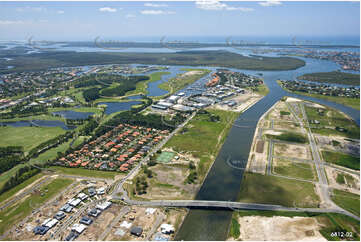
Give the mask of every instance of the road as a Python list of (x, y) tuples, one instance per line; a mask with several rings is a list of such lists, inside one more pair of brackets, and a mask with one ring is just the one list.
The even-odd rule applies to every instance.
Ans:
[(156, 231), (158, 227), (159, 227), (166, 217), (163, 213), (160, 212), (160, 213), (157, 217), (155, 222), (154, 222), (152, 227), (150, 231), (147, 234), (145, 239), (143, 240), (146, 241), (151, 241), (152, 234), (153, 235)]
[(4, 204), (0, 207), (0, 211), (7, 208), (8, 207), (12, 205), (16, 202), (20, 200), (29, 194), (34, 192), (34, 191), (38, 189), (45, 183), (51, 179), (51, 177), (49, 176), (47, 177), (30, 188), (26, 190), (18, 195), (14, 197), (10, 200)]
[(279, 211), (285, 211), (306, 212), (329, 213), (337, 213), (346, 215), (354, 218), (359, 221), (360, 219), (359, 217), (353, 214), (342, 209), (336, 208), (327, 209), (323, 208), (306, 208), (286, 207), (278, 205), (264, 204), (250, 203), (246, 203), (226, 201), (218, 201), (196, 200), (166, 200), (144, 201), (140, 201), (127, 199), (123, 199), (124, 202), (130, 205), (136, 205), (154, 207), (160, 206), (163, 207), (186, 207), (209, 208), (222, 208), (231, 209), (254, 210)]
[(113, 227), (118, 223), (121, 218), (131, 210), (129, 206), (125, 206), (127, 207), (123, 207), (118, 214), (114, 219), (101, 234), (98, 238), (97, 240), (99, 241), (103, 241), (110, 232)]

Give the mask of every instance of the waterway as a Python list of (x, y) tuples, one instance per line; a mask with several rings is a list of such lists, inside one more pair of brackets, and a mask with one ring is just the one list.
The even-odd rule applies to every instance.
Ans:
[(100, 105), (107, 105), (107, 106), (105, 110), (105, 114), (109, 115), (110, 114), (121, 111), (125, 111), (130, 110), (133, 105), (137, 105), (143, 103), (139, 101), (131, 101), (129, 102), (102, 102), (97, 104)]
[[(328, 71), (332, 71), (338, 68), (336, 64), (328, 61), (309, 59), (303, 59), (307, 62), (305, 66), (293, 71), (264, 71), (262, 72), (265, 83), (270, 90), (269, 94), (239, 116), (235, 123), (237, 126), (232, 127), (217, 157), (196, 197), (197, 200), (211, 200), (236, 201), (238, 197), (243, 195), (239, 193), (243, 174), (243, 170), (232, 168), (227, 162), (228, 159), (241, 161), (246, 166), (254, 134), (258, 121), (262, 115), (284, 96), (292, 96), (312, 101), (335, 108), (347, 114), (360, 124), (360, 114), (357, 110), (335, 103), (324, 100), (303, 96), (293, 94), (285, 91), (277, 84), (276, 80), (281, 79), (291, 80), (300, 75), (307, 73)], [(176, 240), (226, 240), (232, 215), (232, 211), (218, 210), (213, 210), (191, 209), (184, 221), (176, 237)], [(255, 75), (261, 71), (236, 70)]]
[(24, 121), (5, 122), (0, 122), (0, 125), (6, 125), (14, 127), (60, 127), (65, 130), (71, 130), (76, 128), (76, 126), (70, 126), (65, 124), (64, 122), (55, 120), (22, 120)]
[(65, 110), (63, 111), (59, 111), (51, 113), (54, 115), (58, 115), (64, 117), (62, 118), (71, 119), (86, 119), (90, 116), (94, 114), (93, 112), (78, 112), (70, 110)]

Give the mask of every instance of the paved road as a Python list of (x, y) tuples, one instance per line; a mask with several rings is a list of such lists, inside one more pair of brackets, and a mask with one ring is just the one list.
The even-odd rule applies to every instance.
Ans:
[(156, 231), (158, 227), (159, 227), (166, 217), (163, 213), (160, 213), (157, 217), (155, 222), (154, 222), (152, 227), (150, 231), (147, 234), (146, 239), (145, 237), (144, 241), (150, 241), (152, 236)]
[(118, 214), (111, 223), (107, 227), (98, 238), (97, 240), (99, 241), (103, 241), (110, 232), (113, 227), (118, 223), (121, 218), (131, 210), (130, 207), (126, 206), (121, 209)]
[(157, 206), (166, 207), (187, 207), (208, 208), (212, 207), (219, 208), (235, 209), (250, 210), (256, 210), (279, 211), (286, 211), (307, 212), (330, 213), (337, 213), (346, 215), (354, 218), (360, 221), (359, 217), (342, 209), (336, 208), (327, 209), (321, 208), (302, 208), (286, 207), (278, 205), (265, 204), (249, 203), (234, 202), (226, 201), (218, 201), (196, 200), (168, 200), (146, 201), (139, 201), (135, 200), (123, 199), (124, 202), (131, 205), (136, 205), (153, 207)]
[(273, 140), (269, 140), (269, 144), (268, 148), (269, 146), (268, 153), (268, 161), (267, 170), (267, 174), (270, 175), (272, 174), (271, 168), (272, 166), (273, 150), (274, 144), (273, 145)]

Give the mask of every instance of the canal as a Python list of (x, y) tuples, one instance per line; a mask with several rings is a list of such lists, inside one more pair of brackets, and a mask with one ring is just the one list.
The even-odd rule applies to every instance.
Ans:
[[(309, 97), (296, 95), (285, 91), (276, 83), (277, 79), (292, 79), (305, 73), (333, 71), (338, 68), (336, 64), (328, 61), (315, 60), (311, 59), (303, 59), (307, 62), (304, 67), (291, 71), (266, 71), (262, 72), (265, 83), (270, 90), (269, 94), (239, 116), (235, 123), (237, 125), (232, 127), (217, 157), (196, 197), (197, 200), (211, 200), (234, 201), (243, 194), (239, 194), (243, 173), (243, 169), (236, 169), (229, 166), (229, 160), (243, 161), (242, 164), (246, 166), (254, 134), (258, 121), (262, 115), (284, 96), (288, 96), (299, 97), (303, 99), (317, 102), (337, 109), (351, 116), (359, 125), (360, 121), (360, 115), (359, 111), (335, 103)], [(218, 210), (191, 209), (187, 215), (179, 231), (176, 236), (175, 240), (226, 240), (232, 215), (232, 211)], [(260, 71), (235, 70), (249, 74), (256, 75)]]

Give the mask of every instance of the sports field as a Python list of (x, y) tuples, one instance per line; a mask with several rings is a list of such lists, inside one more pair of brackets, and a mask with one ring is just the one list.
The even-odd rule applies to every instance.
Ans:
[(169, 163), (174, 156), (175, 154), (172, 152), (163, 152), (158, 156), (157, 161), (163, 163)]

